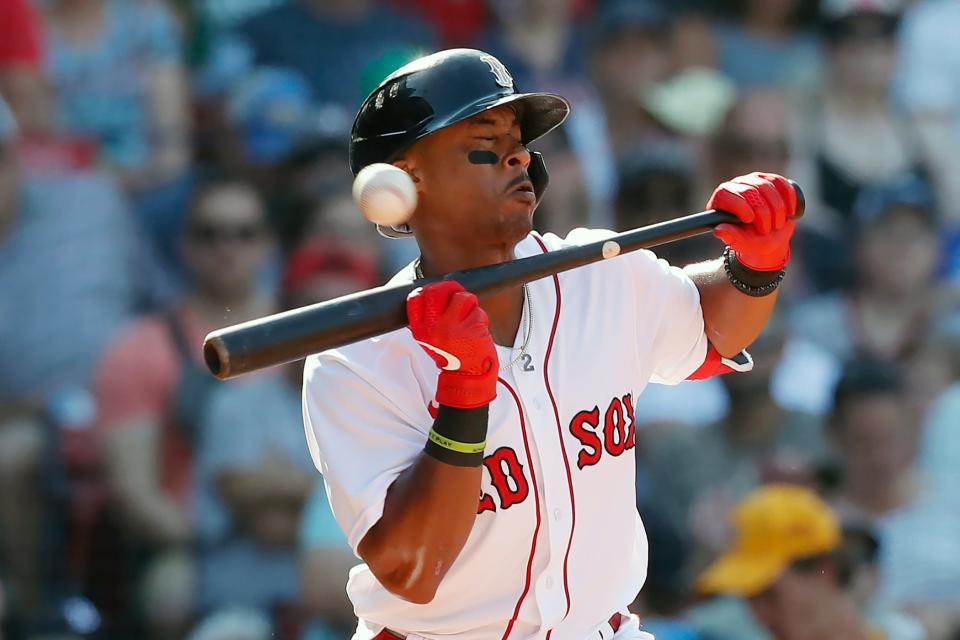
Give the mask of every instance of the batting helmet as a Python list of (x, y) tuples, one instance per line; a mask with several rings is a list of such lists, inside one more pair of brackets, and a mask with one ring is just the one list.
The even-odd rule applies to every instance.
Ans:
[[(563, 122), (570, 110), (568, 102), (560, 96), (547, 93), (520, 93), (516, 88), (512, 76), (500, 61), (492, 55), (474, 49), (451, 49), (422, 57), (407, 64), (388, 76), (364, 101), (353, 124), (349, 153), (351, 169), (355, 175), (365, 166), (379, 162), (390, 162), (424, 136), (498, 106), (510, 104), (516, 109), (521, 130), (521, 143), (527, 145)], [(547, 185), (548, 178), (542, 155), (533, 151), (529, 171), (538, 202)], [(409, 226), (383, 227), (378, 225), (378, 231), (389, 237), (403, 237), (411, 234)]]

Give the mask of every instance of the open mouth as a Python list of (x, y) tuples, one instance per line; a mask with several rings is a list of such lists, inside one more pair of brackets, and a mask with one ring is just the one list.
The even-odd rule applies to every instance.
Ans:
[(519, 185), (514, 189), (514, 192), (528, 193), (531, 195), (535, 195), (532, 183), (527, 180)]
[(532, 183), (526, 176), (519, 176), (508, 185), (506, 191), (509, 195), (528, 194), (535, 198), (535, 194)]

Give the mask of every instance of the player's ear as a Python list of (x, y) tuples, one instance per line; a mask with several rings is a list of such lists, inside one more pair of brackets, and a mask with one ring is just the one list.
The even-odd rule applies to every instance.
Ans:
[[(402, 170), (408, 174), (413, 182), (418, 195), (418, 199), (423, 190), (424, 185), (421, 173), (416, 161), (415, 155), (408, 150), (407, 152), (392, 161), (391, 164)], [(413, 229), (415, 225), (416, 212), (415, 210), (410, 219), (406, 224), (409, 228)]]
[(419, 191), (421, 190), (422, 176), (417, 164), (416, 159), (413, 154), (407, 153), (390, 163), (406, 172), (410, 177)]

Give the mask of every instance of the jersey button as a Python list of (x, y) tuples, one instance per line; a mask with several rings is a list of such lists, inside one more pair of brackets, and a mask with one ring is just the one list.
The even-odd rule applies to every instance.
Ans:
[(554, 515), (555, 521), (560, 521), (562, 517), (562, 512), (559, 508), (555, 508), (553, 513)]
[(553, 587), (553, 581), (552, 577), (547, 577), (545, 581), (545, 587), (549, 589)]

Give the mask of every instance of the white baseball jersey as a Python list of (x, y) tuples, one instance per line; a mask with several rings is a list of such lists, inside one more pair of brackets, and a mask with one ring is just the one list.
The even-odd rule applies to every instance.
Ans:
[[(634, 411), (649, 381), (671, 384), (682, 382), (704, 362), (708, 347), (697, 288), (684, 272), (644, 250), (529, 283), (533, 325), (526, 357), (500, 374), (495, 401), (491, 404), (478, 515), (464, 549), (443, 580), (433, 601), (426, 605), (411, 604), (387, 592), (363, 563), (351, 572), (347, 589), (361, 623), (354, 640), (367, 640), (385, 627), (414, 638), (470, 640), (511, 639), (579, 640), (610, 637), (606, 620), (632, 603), (645, 580), (648, 542), (635, 505)], [(437, 366), (405, 329), (310, 357), (305, 365), (304, 418), (310, 452), (325, 481), (333, 512), (354, 550), (382, 514), (386, 492), (395, 478), (421, 454), (433, 423), (431, 411), (438, 375)], [(514, 249), (517, 258), (608, 237), (610, 232), (579, 229), (564, 239), (532, 233)], [(514, 348), (497, 347), (501, 364), (513, 362), (520, 350), (526, 321), (523, 317)], [(395, 284), (415, 279), (411, 265), (394, 277)]]

